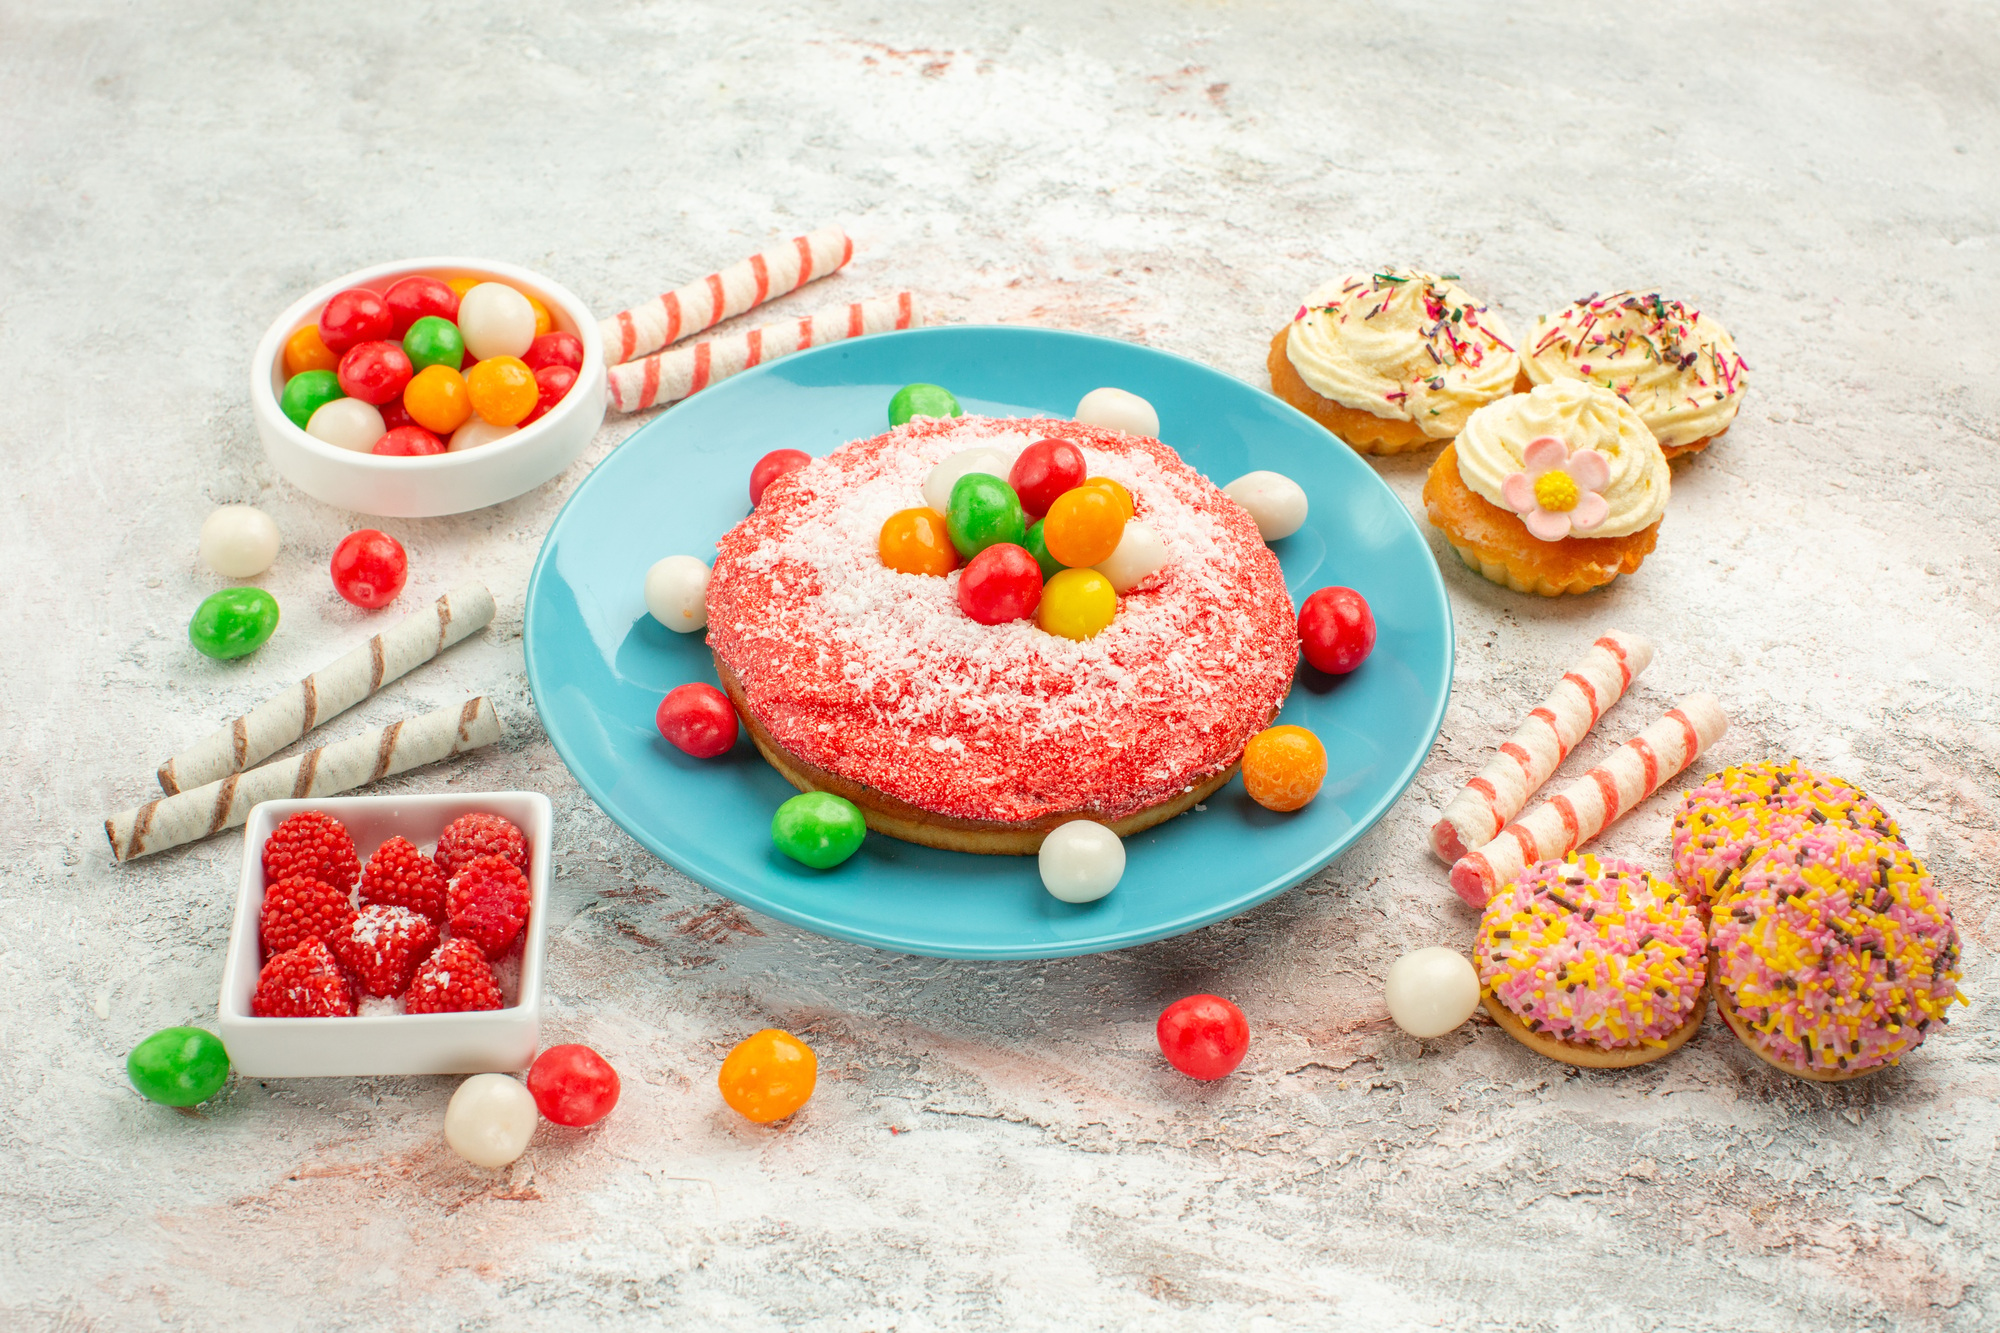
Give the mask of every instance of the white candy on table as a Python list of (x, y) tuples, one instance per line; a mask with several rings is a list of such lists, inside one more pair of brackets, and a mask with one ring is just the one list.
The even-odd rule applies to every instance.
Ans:
[(448, 442), (448, 452), (458, 452), (488, 444), (517, 432), (518, 427), (497, 425), (475, 416), (453, 432)]
[(1259, 470), (1243, 475), (1222, 488), (1223, 492), (1250, 514), (1267, 543), (1290, 536), (1302, 527), (1308, 515), (1308, 501), (1303, 489), (1293, 480), (1279, 473)]
[(449, 1146), (468, 1162), (481, 1167), (496, 1168), (509, 1165), (523, 1155), (538, 1125), (539, 1114), (534, 1098), (522, 1082), (505, 1074), (485, 1073), (469, 1077), (452, 1096), (445, 1113), (444, 1136)]
[(457, 321), (466, 348), (477, 359), (524, 355), (534, 340), (536, 323), (533, 307), (519, 291), (502, 283), (484, 282), (469, 289), (461, 299)]
[(1015, 458), (1005, 450), (992, 446), (979, 446), (955, 453), (934, 466), (923, 483), (922, 492), (927, 505), (941, 514), (948, 512), (951, 492), (958, 480), (969, 473), (987, 473), (1006, 480)]
[(200, 531), (198, 549), (201, 560), (216, 573), (227, 578), (248, 578), (264, 572), (272, 565), (280, 546), (280, 532), (275, 522), (264, 512), (250, 505), (232, 504), (217, 508), (204, 522)]
[(337, 447), (363, 453), (371, 453), (374, 445), (387, 430), (379, 409), (357, 398), (344, 397), (326, 402), (314, 412), (307, 425), (308, 434)]
[(1127, 391), (1112, 387), (1104, 387), (1089, 392), (1080, 400), (1073, 418), (1080, 423), (1120, 431), (1128, 434), (1158, 439), (1159, 419), (1156, 411), (1147, 400)]
[(644, 584), (644, 600), (649, 613), (666, 628), (685, 633), (703, 629), (707, 622), (705, 596), (711, 572), (709, 565), (690, 555), (672, 555), (662, 559), (649, 567)]
[(1390, 967), (1386, 975), (1384, 997), (1390, 1016), (1402, 1030), (1417, 1038), (1432, 1038), (1453, 1030), (1469, 1019), (1479, 1003), (1480, 986), (1474, 967), (1465, 955), (1447, 947), (1431, 946), (1401, 956)]
[(1045, 887), (1054, 897), (1069, 903), (1088, 903), (1104, 897), (1116, 887), (1125, 869), (1126, 855), (1121, 839), (1107, 826), (1088, 820), (1075, 820), (1058, 827), (1046, 836), (1039, 851), (1038, 866)]
[(1115, 592), (1122, 596), (1164, 567), (1168, 560), (1168, 553), (1162, 540), (1154, 529), (1142, 521), (1130, 520), (1125, 524), (1121, 538), (1112, 555), (1095, 567), (1111, 583)]

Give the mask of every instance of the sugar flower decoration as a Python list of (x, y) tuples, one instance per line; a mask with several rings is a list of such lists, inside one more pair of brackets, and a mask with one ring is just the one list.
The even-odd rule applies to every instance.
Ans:
[(1610, 481), (1610, 463), (1603, 453), (1588, 448), (1570, 452), (1561, 439), (1546, 435), (1533, 440), (1524, 451), (1525, 470), (1506, 477), (1501, 492), (1508, 505), (1521, 517), (1530, 534), (1542, 541), (1558, 541), (1575, 533), (1586, 533), (1600, 525), (1609, 514), (1609, 504), (1599, 492)]

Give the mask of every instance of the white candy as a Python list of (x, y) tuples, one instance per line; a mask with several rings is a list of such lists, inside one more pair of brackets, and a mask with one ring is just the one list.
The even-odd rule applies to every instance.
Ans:
[(486, 282), (472, 287), (461, 299), (457, 321), (466, 349), (479, 360), (500, 356), (522, 357), (534, 340), (536, 323), (534, 310), (525, 296), (515, 289), (502, 283)]
[(1222, 488), (1223, 492), (1249, 513), (1267, 543), (1290, 536), (1302, 527), (1308, 515), (1308, 501), (1303, 489), (1289, 477), (1270, 471), (1254, 471), (1238, 478)]
[(307, 425), (307, 433), (337, 447), (363, 453), (371, 453), (374, 445), (387, 430), (379, 409), (357, 398), (344, 397), (326, 402), (314, 412)]
[(1095, 568), (1111, 582), (1115, 592), (1122, 596), (1164, 567), (1168, 560), (1168, 553), (1162, 540), (1150, 526), (1138, 520), (1129, 520), (1112, 555)]
[(1128, 434), (1158, 439), (1159, 419), (1156, 411), (1146, 399), (1121, 389), (1106, 386), (1087, 393), (1080, 401), (1073, 418), (1080, 423), (1120, 431)]
[(711, 571), (709, 566), (697, 558), (686, 555), (673, 555), (656, 562), (647, 572), (644, 584), (644, 600), (650, 615), (670, 629), (685, 633), (703, 629), (707, 622), (705, 597)]
[(1480, 985), (1472, 963), (1460, 952), (1446, 947), (1432, 946), (1407, 953), (1392, 964), (1385, 979), (1385, 1001), (1391, 1017), (1404, 1031), (1418, 1038), (1432, 1038), (1453, 1030), (1470, 1018), (1479, 1003)]
[(201, 560), (216, 573), (227, 578), (248, 578), (264, 572), (272, 565), (280, 546), (280, 532), (274, 521), (262, 511), (250, 505), (234, 504), (219, 507), (204, 522), (200, 531), (198, 549)]
[(488, 444), (517, 432), (518, 427), (496, 425), (476, 416), (453, 432), (447, 444), (448, 452), (458, 452)]
[(951, 491), (961, 477), (973, 472), (988, 473), (1005, 481), (1015, 459), (1006, 451), (994, 446), (980, 446), (955, 453), (934, 466), (923, 483), (922, 492), (927, 505), (941, 514), (948, 512)]
[(444, 1135), (449, 1147), (474, 1165), (490, 1168), (504, 1167), (518, 1159), (525, 1151), (535, 1131), (540, 1116), (532, 1095), (522, 1082), (505, 1074), (485, 1073), (469, 1077), (452, 1096), (445, 1114)]
[(1068, 903), (1087, 903), (1104, 897), (1116, 887), (1124, 872), (1126, 856), (1122, 841), (1108, 826), (1087, 820), (1076, 820), (1060, 826), (1046, 836), (1039, 851), (1038, 864), (1043, 884), (1053, 896)]

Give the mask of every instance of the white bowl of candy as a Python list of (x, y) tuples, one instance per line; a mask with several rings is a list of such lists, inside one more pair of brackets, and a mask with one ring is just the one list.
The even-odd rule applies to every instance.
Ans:
[(547, 797), (530, 791), (319, 798), (264, 802), (248, 814), (242, 877), (219, 1001), (220, 1035), (237, 1072), (253, 1078), (500, 1072), (526, 1068), (537, 1051), (553, 814)]
[(318, 500), (359, 513), (395, 517), (422, 517), (462, 512), (511, 499), (553, 478), (584, 451), (603, 419), (606, 397), (604, 353), (596, 319), (571, 292), (539, 275), (501, 262), (461, 257), (404, 260), (354, 272), (316, 289), (286, 310), (261, 339), (251, 367), (251, 402), (261, 441), (279, 474)]

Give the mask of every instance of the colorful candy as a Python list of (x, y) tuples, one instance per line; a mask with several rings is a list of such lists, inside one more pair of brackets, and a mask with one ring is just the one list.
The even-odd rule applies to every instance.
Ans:
[(577, 370), (565, 365), (550, 365), (533, 372), (538, 394), (537, 404), (523, 420), (522, 425), (530, 424), (544, 416), (565, 398), (579, 377)]
[(267, 591), (252, 587), (225, 588), (209, 595), (197, 608), (187, 628), (190, 643), (202, 654), (220, 660), (234, 659), (251, 653), (268, 641), (278, 626), (280, 615), (277, 602)]
[(1117, 596), (1109, 580), (1095, 569), (1062, 569), (1046, 582), (1036, 613), (1036, 622), (1046, 632), (1076, 641), (1087, 640), (1109, 626), (1117, 612)]
[(1086, 478), (1082, 486), (1103, 488), (1113, 496), (1126, 520), (1131, 520), (1136, 512), (1134, 499), (1127, 488), (1116, 480), (1106, 476), (1092, 476)]
[(761, 501), (762, 495), (769, 485), (779, 477), (807, 466), (811, 461), (811, 456), (800, 450), (787, 448), (772, 451), (760, 458), (751, 471), (749, 483), (750, 500), (753, 508)]
[(392, 336), (405, 340), (406, 350), (408, 334), (426, 318), (449, 324), (457, 318), (461, 298), (450, 286), (436, 278), (425, 275), (412, 275), (398, 280), (386, 289), (382, 298), (392, 314)]
[(620, 1097), (621, 1083), (616, 1071), (596, 1050), (580, 1044), (565, 1044), (548, 1048), (535, 1060), (528, 1073), (526, 1086), (541, 1114), (551, 1122), (572, 1127), (588, 1127), (608, 1116)]
[(340, 358), (326, 347), (315, 323), (296, 330), (286, 342), (283, 354), (283, 370), (288, 379), (310, 370), (334, 370)]
[(1272, 471), (1254, 471), (1238, 478), (1222, 488), (1223, 492), (1249, 513), (1266, 543), (1290, 536), (1302, 527), (1308, 515), (1308, 502), (1304, 490), (1290, 478)]
[(772, 819), (772, 839), (778, 850), (799, 863), (821, 870), (833, 868), (851, 857), (861, 846), (866, 833), (865, 821), (854, 803), (830, 793), (814, 791), (794, 796), (781, 805)]
[(1122, 596), (1149, 579), (1167, 565), (1169, 556), (1163, 541), (1151, 526), (1141, 521), (1134, 520), (1125, 524), (1118, 544), (1111, 556), (1099, 562), (1096, 567), (1111, 583), (1115, 591)]
[(431, 366), (444, 366), (456, 371), (462, 364), (465, 352), (463, 339), (456, 325), (448, 319), (429, 315), (416, 320), (402, 336), (402, 347), (415, 372)]
[(1325, 587), (1310, 595), (1300, 609), (1298, 627), (1303, 654), (1312, 666), (1330, 674), (1346, 674), (1358, 668), (1372, 650), (1377, 633), (1369, 604), (1357, 591), (1342, 587)]
[(481, 361), (498, 357), (518, 358), (528, 351), (537, 335), (537, 320), (533, 305), (524, 294), (503, 283), (481, 282), (469, 289), (460, 300), (457, 322), (468, 351)]
[(343, 290), (331, 298), (321, 312), (318, 328), (322, 344), (337, 357), (357, 344), (366, 341), (386, 340), (395, 337), (393, 314), (379, 293), (363, 288)]
[(1249, 1032), (1246, 1018), (1238, 1007), (1223, 997), (1200, 993), (1175, 1002), (1160, 1015), (1155, 1032), (1163, 1055), (1174, 1068), (1191, 1077), (1205, 1081), (1220, 1080), (1238, 1067), (1247, 1053)]
[(1108, 826), (1080, 818), (1058, 826), (1045, 837), (1038, 854), (1038, 869), (1044, 886), (1051, 895), (1064, 902), (1079, 904), (1100, 900), (1117, 886), (1126, 866), (1126, 853), (1122, 840)]
[(1019, 545), (1025, 540), (1027, 523), (1018, 498), (1008, 484), (997, 476), (984, 472), (971, 472), (959, 478), (953, 486), (946, 512), (948, 534), (959, 554), (969, 559), (991, 546), (1004, 543)]
[(280, 533), (274, 521), (262, 511), (250, 505), (234, 504), (219, 507), (205, 520), (200, 530), (198, 552), (201, 560), (222, 577), (239, 579), (253, 577), (269, 569), (280, 547)]
[(1116, 550), (1128, 518), (1115, 494), (1105, 487), (1086, 484), (1067, 491), (1055, 500), (1043, 522), (1043, 538), (1052, 557), (1072, 569), (1092, 567), (1110, 558)]
[(1037, 520), (1029, 529), (1023, 545), (1036, 560), (1042, 571), (1045, 582), (1056, 575), (1065, 567), (1048, 552), (1044, 531), (1045, 520)]
[(656, 725), (663, 738), (687, 754), (702, 759), (716, 758), (728, 752), (736, 743), (738, 732), (737, 716), (727, 697), (719, 689), (704, 683), (694, 682), (678, 686), (664, 697), (656, 712)]
[(517, 433), (518, 427), (502, 426), (474, 416), (452, 433), (448, 441), (448, 451), (454, 453), (486, 445)]
[(1157, 412), (1147, 400), (1122, 389), (1107, 387), (1091, 391), (1081, 399), (1073, 416), (1077, 422), (1150, 438), (1159, 438), (1159, 421)]
[(878, 554), (884, 566), (902, 573), (942, 577), (959, 566), (959, 555), (949, 536), (945, 515), (927, 507), (917, 507), (896, 512), (885, 520), (878, 538)]
[(379, 609), (393, 602), (407, 580), (408, 563), (405, 551), (396, 539), (378, 530), (364, 529), (349, 533), (336, 547), (330, 567), (333, 584), (340, 596), (354, 605), (369, 609)]
[(486, 1073), (470, 1076), (452, 1095), (445, 1114), (444, 1136), (450, 1148), (476, 1167), (497, 1168), (512, 1164), (525, 1152), (537, 1126), (539, 1113), (535, 1098), (520, 1081), (506, 1074)]
[(708, 565), (695, 557), (687, 555), (670, 555), (653, 564), (645, 575), (643, 599), (648, 611), (659, 623), (677, 632), (688, 633), (704, 629), (707, 623), (706, 594), (711, 571)]
[(533, 372), (518, 357), (503, 354), (480, 360), (464, 374), (473, 410), (484, 420), (500, 426), (516, 426), (535, 409), (539, 400), (540, 388)]
[(148, 1100), (171, 1107), (195, 1106), (214, 1096), (226, 1083), (230, 1070), (230, 1061), (220, 1038), (202, 1029), (184, 1026), (167, 1028), (153, 1034), (133, 1048), (127, 1059), (127, 1075), (134, 1088)]
[(342, 390), (350, 397), (372, 405), (378, 405), (399, 399), (414, 372), (411, 361), (399, 344), (386, 341), (369, 341), (356, 344), (343, 355), (336, 372)]
[(1309, 729), (1293, 725), (1282, 725), (1260, 732), (1247, 743), (1242, 760), (1242, 773), (1247, 791), (1254, 801), (1274, 811), (1289, 812), (1300, 809), (1314, 798), (1324, 781), (1328, 767), (1325, 747)]
[(1009, 473), (1011, 461), (1008, 455), (997, 447), (979, 446), (955, 453), (934, 466), (927, 475), (922, 487), (922, 494), (928, 506), (942, 513), (948, 511), (952, 492), (960, 478), (972, 473), (986, 473), (1003, 480)]
[(343, 397), (336, 372), (332, 367), (305, 370), (289, 378), (280, 397), (280, 410), (301, 430), (307, 429), (311, 419), (322, 406)]
[(1083, 483), (1088, 469), (1082, 454), (1075, 445), (1063, 440), (1044, 438), (1028, 446), (1015, 459), (1006, 478), (1015, 490), (1026, 513), (1039, 520), (1061, 494)]
[(371, 452), (380, 456), (426, 456), (444, 453), (447, 445), (438, 435), (419, 425), (408, 425), (390, 428), (375, 443)]
[(957, 602), (969, 617), (981, 624), (995, 625), (1025, 618), (1033, 613), (1043, 594), (1043, 576), (1035, 557), (1020, 544), (1000, 543), (983, 549), (968, 562), (957, 586)]
[(1422, 1039), (1437, 1037), (1462, 1025), (1478, 1007), (1480, 994), (1479, 978), (1470, 960), (1457, 950), (1433, 945), (1400, 956), (1388, 969), (1384, 986), (1385, 1003), (1392, 1020), (1405, 1032)]
[(536, 372), (554, 365), (566, 366), (580, 372), (584, 362), (584, 349), (581, 339), (572, 333), (558, 330), (539, 334), (522, 358)]
[(963, 415), (963, 409), (951, 393), (936, 384), (914, 383), (899, 389), (889, 402), (888, 419), (890, 427), (898, 427), (918, 417), (933, 418), (954, 418)]
[(419, 371), (404, 391), (403, 406), (414, 423), (446, 437), (467, 423), (473, 415), (471, 398), (464, 378), (455, 365), (430, 365)]
[(306, 427), (307, 433), (336, 447), (362, 453), (371, 452), (374, 444), (387, 431), (381, 413), (373, 406), (357, 398), (337, 397), (316, 409)]
[(726, 1104), (752, 1121), (766, 1125), (793, 1115), (811, 1096), (816, 1086), (817, 1060), (812, 1050), (792, 1034), (778, 1029), (764, 1029), (741, 1041), (726, 1057), (718, 1073), (718, 1087)]

